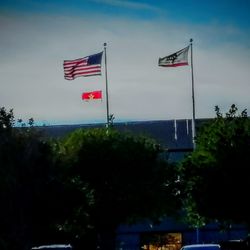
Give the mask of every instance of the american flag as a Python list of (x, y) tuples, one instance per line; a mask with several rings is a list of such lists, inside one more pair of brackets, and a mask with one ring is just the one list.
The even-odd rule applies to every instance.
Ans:
[(86, 57), (73, 60), (64, 60), (63, 67), (64, 65), (64, 78), (67, 80), (74, 80), (75, 78), (83, 76), (84, 77), (88, 76), (101, 75), (101, 64), (102, 56), (103, 52), (100, 52), (100, 53), (92, 55)]

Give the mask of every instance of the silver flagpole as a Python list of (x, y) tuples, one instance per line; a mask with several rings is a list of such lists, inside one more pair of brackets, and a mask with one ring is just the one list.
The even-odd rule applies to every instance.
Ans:
[(110, 122), (109, 107), (108, 92), (108, 86), (107, 71), (107, 60), (106, 49), (107, 43), (104, 43), (104, 47), (105, 59), (105, 71), (106, 87), (106, 102), (107, 118), (107, 122), (106, 127), (109, 128)]
[(194, 88), (194, 83), (193, 66), (193, 51), (192, 44), (193, 40), (191, 37), (190, 41), (191, 53), (191, 69), (192, 85), (192, 106), (193, 110), (192, 123), (192, 135), (193, 145), (193, 149), (195, 149), (195, 139), (196, 133), (195, 116), (195, 105)]

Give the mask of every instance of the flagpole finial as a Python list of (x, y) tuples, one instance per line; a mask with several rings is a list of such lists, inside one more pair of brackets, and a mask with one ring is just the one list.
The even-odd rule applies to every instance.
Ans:
[(192, 37), (190, 40), (190, 43), (194, 42), (193, 41)]

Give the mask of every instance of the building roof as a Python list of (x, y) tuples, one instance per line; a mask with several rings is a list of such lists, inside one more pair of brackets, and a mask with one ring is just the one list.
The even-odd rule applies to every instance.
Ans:
[[(177, 161), (181, 159), (185, 154), (190, 152), (193, 150), (192, 131), (192, 119), (180, 119), (178, 120), (166, 120), (146, 121), (124, 122), (117, 123), (113, 123), (113, 127), (120, 131), (128, 131), (137, 134), (148, 136), (153, 138), (162, 146), (168, 151), (169, 159), (173, 161)], [(43, 129), (46, 135), (53, 137), (61, 137), (79, 128), (98, 128), (105, 127), (105, 124), (101, 123), (99, 124), (86, 124), (70, 125), (66, 125), (44, 126)], [(201, 119), (196, 121), (196, 125), (198, 125), (207, 120)]]

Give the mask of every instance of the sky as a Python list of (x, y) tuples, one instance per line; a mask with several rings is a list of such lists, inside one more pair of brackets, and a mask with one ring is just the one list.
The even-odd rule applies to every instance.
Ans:
[[(108, 93), (109, 114), (114, 115), (114, 122), (145, 121), (181, 119), (191, 119), (193, 114), (192, 97), (192, 68), (193, 75), (195, 110), (195, 118), (215, 118), (215, 106), (219, 106), (222, 113), (227, 113), (231, 105), (235, 104), (240, 112), (246, 109), (250, 113), (250, 0), (212, 0), (208, 1), (196, 0), (140, 0), (136, 1), (128, 0), (9, 0), (0, 2), (0, 106), (8, 110), (13, 109), (15, 119), (21, 119), (25, 122), (30, 118), (34, 118), (35, 124), (50, 125), (105, 123), (107, 116), (106, 89)], [(102, 76), (80, 77), (70, 81), (64, 79), (63, 61), (84, 57), (104, 51), (103, 43), (107, 43), (106, 52), (107, 65), (102, 58)], [(191, 53), (189, 49), (189, 66), (166, 68), (158, 67), (158, 59), (171, 54), (188, 46), (192, 37), (193, 69), (191, 65)], [(101, 89), (103, 96), (102, 100), (83, 101), (81, 97), (82, 93)], [(107, 83), (105, 76), (105, 68), (107, 72)]]

